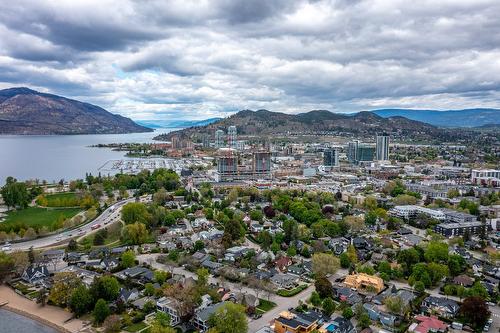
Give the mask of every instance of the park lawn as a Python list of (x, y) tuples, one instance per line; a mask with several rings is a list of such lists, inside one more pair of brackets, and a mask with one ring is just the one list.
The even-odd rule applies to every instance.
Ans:
[[(62, 193), (48, 194), (42, 196), (47, 200), (47, 202), (46, 206), (49, 207), (75, 207), (80, 205), (80, 198), (78, 198), (75, 192), (66, 192)], [(40, 204), (39, 200), (37, 200), (37, 204)]]
[(139, 322), (131, 325), (124, 328), (125, 331), (130, 332), (136, 332), (140, 331), (144, 329), (149, 326), (147, 324), (143, 322)]
[(281, 289), (277, 291), (277, 295), (284, 297), (291, 297), (296, 295), (306, 289), (307, 289), (308, 285), (304, 284), (290, 290), (285, 289)]
[(8, 230), (12, 226), (19, 225), (23, 225), (37, 229), (43, 226), (47, 226), (50, 230), (51, 225), (61, 217), (64, 219), (71, 218), (81, 211), (83, 210), (79, 208), (50, 209), (35, 207), (29, 207), (25, 209), (8, 212), (5, 221), (1, 224), (2, 230)]

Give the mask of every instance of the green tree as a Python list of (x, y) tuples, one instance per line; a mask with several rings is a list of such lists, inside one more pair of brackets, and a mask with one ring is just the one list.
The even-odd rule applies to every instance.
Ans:
[(103, 322), (111, 313), (111, 312), (107, 303), (104, 299), (99, 299), (96, 303), (93, 311), (94, 321), (99, 324)]
[(5, 185), (1, 188), (1, 192), (4, 202), (8, 209), (12, 207), (17, 208), (15, 207), (26, 208), (30, 201), (30, 196), (28, 192), (26, 184), (22, 182), (17, 182), (16, 178), (8, 177)]
[(121, 256), (121, 265), (125, 268), (129, 268), (134, 266), (135, 264), (135, 260), (136, 258), (134, 252), (131, 250), (126, 250)]
[(145, 224), (138, 222), (126, 225), (122, 230), (122, 239), (127, 243), (131, 245), (138, 245), (142, 244), (146, 242), (149, 236), (147, 229)]
[(371, 325), (371, 321), (369, 316), (368, 313), (364, 312), (360, 314), (358, 321), (358, 327), (360, 327), (362, 329), (367, 328)]
[(346, 269), (350, 267), (351, 266), (351, 262), (347, 253), (342, 253), (339, 258), (340, 258), (340, 265), (341, 267)]
[(164, 271), (158, 270), (157, 269), (154, 273), (154, 278), (155, 280), (159, 285), (163, 285), (168, 278), (168, 273)]
[(489, 298), (489, 294), (485, 287), (478, 281), (477, 280), (469, 290), (468, 292), (469, 296), (474, 297), (482, 297), (483, 299), (487, 299)]
[(89, 289), (85, 285), (81, 285), (74, 289), (70, 298), (69, 302), (69, 306), (72, 311), (78, 317), (88, 312), (91, 308), (94, 302), (93, 297)]
[(11, 273), (14, 269), (15, 267), (15, 263), (13, 258), (8, 255), (4, 252), (0, 252), (0, 283), (4, 281), (7, 277), (9, 277)]
[(245, 313), (245, 309), (242, 305), (231, 303), (233, 302), (227, 302), (215, 311), (215, 313), (210, 316), (209, 320), (210, 326), (214, 327), (218, 332), (223, 333), (244, 333), (248, 332), (248, 324), (247, 319)]
[(58, 306), (64, 307), (69, 305), (70, 299), (72, 294), (75, 289), (82, 285), (82, 281), (75, 272), (64, 272), (62, 273), (58, 273), (54, 276), (53, 280), (53, 284), (48, 298), (49, 301)]
[(320, 276), (316, 278), (315, 283), (315, 287), (316, 291), (319, 295), (322, 298), (331, 297), (333, 294), (333, 287), (331, 283), (327, 278), (323, 276)]
[(317, 277), (321, 276), (325, 276), (329, 274), (334, 274), (338, 269), (340, 265), (338, 258), (333, 255), (325, 253), (315, 253), (312, 257), (312, 268), (313, 272)]
[(122, 219), (126, 224), (130, 224), (138, 222), (145, 223), (149, 220), (149, 214), (146, 207), (143, 203), (137, 202), (128, 203), (124, 205), (121, 211), (121, 215)]
[(334, 312), (336, 307), (334, 302), (332, 298), (330, 297), (326, 297), (328, 298), (325, 298), (322, 304), (323, 310), (325, 313), (326, 314), (329, 316)]
[(449, 256), (448, 244), (447, 244), (443, 242), (435, 241), (431, 241), (427, 246), (424, 253), (424, 256), (427, 262), (442, 262), (446, 263), (448, 260), (448, 254)]
[(310, 301), (312, 305), (317, 306), (321, 305), (321, 298), (317, 292), (315, 291), (313, 291), (310, 298)]
[(348, 319), (348, 320), (352, 318), (354, 314), (352, 308), (350, 307), (346, 307), (342, 312), (342, 316), (347, 319)]
[(116, 278), (112, 276), (105, 275), (95, 280), (91, 287), (91, 291), (95, 299), (103, 299), (107, 301), (114, 301), (117, 297), (119, 293), (120, 289), (120, 285)]
[(420, 293), (421, 293), (425, 291), (425, 286), (423, 282), (421, 281), (416, 281), (414, 285), (413, 286), (415, 290), (416, 291)]

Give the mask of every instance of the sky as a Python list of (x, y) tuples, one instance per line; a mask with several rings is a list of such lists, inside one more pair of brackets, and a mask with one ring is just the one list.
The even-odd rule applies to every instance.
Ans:
[(225, 116), (243, 109), (263, 109), (291, 113), (322, 109), (338, 112), (350, 112), (380, 108), (453, 109), (500, 106), (500, 0), (334, 0), (330, 1), (314, 0), (160, 0), (84, 0), (14, 0), (0, 0), (0, 89), (18, 86), (24, 86), (92, 103), (136, 120), (201, 119)]

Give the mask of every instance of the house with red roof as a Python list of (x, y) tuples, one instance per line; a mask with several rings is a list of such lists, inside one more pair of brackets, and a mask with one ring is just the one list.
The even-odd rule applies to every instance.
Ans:
[(448, 325), (434, 316), (430, 316), (417, 315), (414, 319), (418, 322), (412, 324), (409, 328), (409, 332), (422, 333), (429, 333), (427, 332), (437, 333), (446, 332), (448, 328)]

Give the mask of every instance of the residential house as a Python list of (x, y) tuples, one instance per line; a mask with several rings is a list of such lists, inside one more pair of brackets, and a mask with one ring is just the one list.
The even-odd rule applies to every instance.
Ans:
[(413, 323), (408, 329), (409, 332), (422, 333), (442, 333), (447, 332), (448, 326), (446, 323), (440, 320), (434, 316), (429, 317), (420, 315), (416, 315), (415, 319), (418, 323)]
[(429, 296), (423, 300), (421, 308), (422, 312), (427, 313), (435, 313), (444, 318), (451, 319), (455, 317), (459, 311), (459, 307), (458, 303), (453, 300), (445, 298), (432, 296)]
[(351, 321), (341, 316), (337, 316), (333, 321), (329, 321), (323, 324), (321, 328), (320, 327), (319, 332), (324, 333), (356, 333), (356, 330)]
[(461, 274), (461, 275), (454, 277), (453, 282), (454, 284), (463, 286), (464, 287), (470, 287), (474, 284), (474, 280), (468, 276), (464, 274)]
[(277, 288), (284, 289), (291, 289), (297, 286), (299, 279), (297, 276), (289, 274), (277, 274), (271, 277), (271, 282), (275, 284)]
[(119, 293), (119, 297), (118, 298), (122, 300), (125, 303), (129, 303), (139, 298), (139, 293), (137, 289), (135, 288), (130, 290), (130, 289), (125, 288), (121, 288)]
[(181, 315), (179, 303), (176, 299), (169, 297), (161, 297), (156, 303), (157, 308), (158, 310), (166, 313), (170, 316), (171, 320), (170, 326), (175, 326), (181, 323), (181, 319), (182, 313)]
[(28, 267), (27, 267), (23, 273), (21, 277), (22, 280), (28, 283), (33, 284), (38, 284), (49, 277), (50, 275), (47, 266), (43, 265), (35, 266), (36, 265), (32, 265)]
[(336, 285), (333, 286), (333, 287), (335, 294), (336, 299), (346, 302), (350, 305), (353, 305), (362, 302), (362, 298), (357, 291), (353, 290), (350, 288), (345, 287)]
[(276, 269), (281, 272), (286, 272), (288, 267), (292, 265), (293, 262), (291, 258), (286, 256), (282, 256), (274, 262), (275, 266)]
[(285, 311), (280, 313), (279, 317), (274, 320), (274, 333), (309, 333), (317, 329), (323, 322), (321, 315), (320, 313), (309, 311), (311, 312), (304, 313), (293, 311)]
[(193, 317), (192, 322), (193, 326), (201, 332), (203, 333), (205, 332), (210, 328), (209, 321), (210, 316), (214, 313), (227, 302), (218, 302), (220, 303), (213, 304), (202, 308), (196, 311)]

